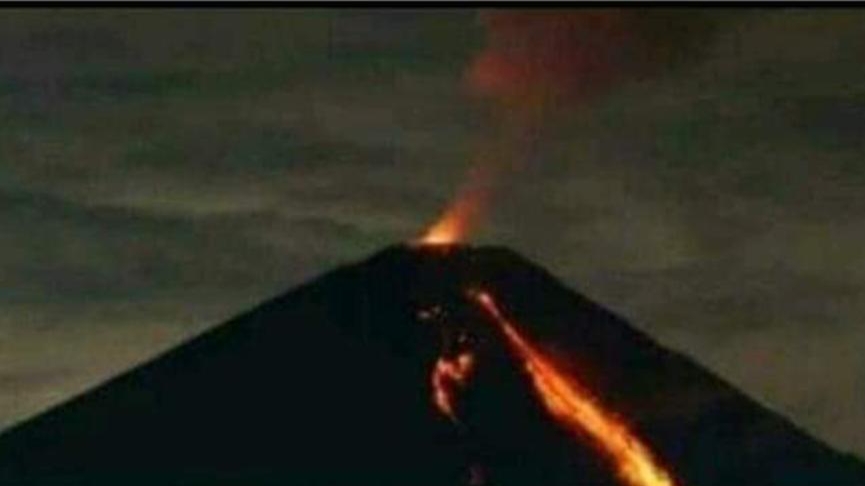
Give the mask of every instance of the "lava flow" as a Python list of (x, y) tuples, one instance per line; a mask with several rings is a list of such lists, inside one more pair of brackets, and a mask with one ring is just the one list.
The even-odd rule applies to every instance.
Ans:
[(458, 422), (454, 406), (453, 393), (452, 387), (464, 385), (473, 366), (473, 357), (469, 352), (464, 352), (452, 359), (441, 357), (437, 360), (433, 370), (431, 379), (433, 392), (433, 401), (440, 412), (447, 416), (454, 422)]
[(469, 295), (501, 329), (513, 349), (523, 362), (541, 401), (550, 414), (581, 437), (589, 436), (595, 444), (614, 464), (621, 479), (631, 486), (674, 486), (673, 477), (655, 461), (648, 447), (637, 438), (620, 419), (603, 407), (595, 397), (572, 377), (566, 375), (518, 333), (514, 324), (505, 317), (490, 293), (479, 291)]

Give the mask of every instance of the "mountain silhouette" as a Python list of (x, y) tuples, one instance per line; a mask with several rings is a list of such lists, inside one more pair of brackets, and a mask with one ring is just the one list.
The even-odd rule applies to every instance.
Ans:
[[(263, 304), (0, 435), (0, 485), (198, 485), (202, 486), (315, 485), (621, 485), (612, 467), (591, 444), (561, 427), (541, 406), (525, 373), (491, 322), (465, 298), (467, 289), (481, 288), (495, 295), (502, 309), (541, 348), (589, 388), (642, 438), (680, 486), (865, 486), (865, 466), (860, 460), (831, 449), (681, 354), (662, 347), (621, 318), (563, 285), (547, 272), (506, 248), (393, 246), (358, 263), (341, 267)], [(467, 342), (476, 352), (477, 368), (457, 397), (457, 421), (438, 411), (431, 397), (430, 373), (437, 359)]]

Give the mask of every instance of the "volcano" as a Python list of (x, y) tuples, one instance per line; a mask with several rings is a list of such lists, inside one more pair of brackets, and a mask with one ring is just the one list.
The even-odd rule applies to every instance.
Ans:
[(626, 485), (592, 433), (576, 434), (555, 413), (530, 365), (519, 360), (519, 337), (509, 341), (497, 324), (516, 326), (548, 360), (591, 392), (641, 443), (679, 486), (865, 486), (865, 465), (857, 459), (829, 448), (680, 353), (666, 349), (613, 313), (566, 287), (544, 270), (504, 247), (393, 246), (359, 263), (341, 267), (263, 304), (0, 435), (0, 484), (5, 485), (397, 485)]

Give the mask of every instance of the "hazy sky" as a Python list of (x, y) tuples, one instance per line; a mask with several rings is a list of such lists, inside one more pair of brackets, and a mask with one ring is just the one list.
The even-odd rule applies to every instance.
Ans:
[[(495, 120), (465, 88), (465, 70), (488, 43), (487, 28), (474, 12), (233, 11), (88, 11), (4, 11), (0, 19), (0, 348), (0, 427), (18, 421), (254, 304), (341, 263), (354, 261), (386, 245), (413, 237), (438, 214), (457, 187), (479, 144), (496, 145)], [(817, 10), (726, 11), (724, 22), (713, 22), (720, 12), (679, 12), (677, 23), (693, 14), (694, 32), (665, 45), (690, 48), (682, 60), (622, 74), (545, 118), (543, 131), (520, 159), (518, 176), (507, 178), (474, 241), (509, 245), (546, 266), (573, 287), (621, 313), (666, 345), (685, 352), (835, 446), (865, 455), (865, 419), (860, 398), (865, 386), (865, 62), (865, 11)], [(666, 15), (649, 18), (647, 33), (667, 32)]]

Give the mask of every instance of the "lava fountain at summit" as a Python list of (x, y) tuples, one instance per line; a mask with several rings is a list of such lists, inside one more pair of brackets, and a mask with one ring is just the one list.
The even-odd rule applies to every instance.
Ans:
[(417, 242), (422, 245), (452, 245), (466, 240), (470, 231), (474, 228), (483, 216), (491, 198), (497, 175), (493, 165), (481, 159), (476, 159), (474, 165), (470, 167), (467, 179), (453, 199), (434, 223), (426, 229)]
[(515, 324), (504, 316), (497, 303), (488, 292), (470, 292), (470, 297), (500, 328), (511, 347), (523, 363), (526, 371), (531, 379), (539, 398), (549, 413), (579, 437), (589, 437), (598, 449), (612, 461), (620, 478), (631, 486), (675, 486), (672, 476), (656, 462), (649, 448), (614, 414), (603, 407), (598, 399), (574, 378), (564, 373), (519, 333)]
[(479, 212), (478, 203), (471, 198), (467, 197), (458, 199), (449, 207), (445, 211), (435, 223), (426, 230), (419, 240), (419, 243), (423, 245), (449, 245), (457, 243), (465, 239), (469, 230), (471, 223), (476, 217), (475, 215)]

